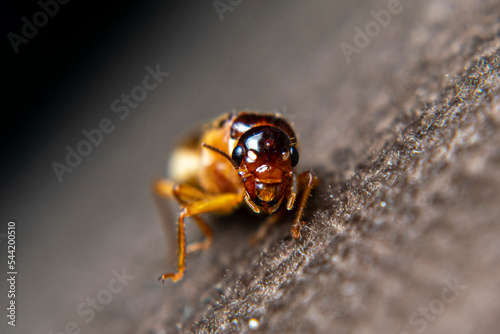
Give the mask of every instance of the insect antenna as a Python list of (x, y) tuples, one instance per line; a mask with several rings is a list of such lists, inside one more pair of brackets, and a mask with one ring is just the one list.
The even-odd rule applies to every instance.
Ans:
[(203, 143), (201, 143), (201, 146), (211, 150), (219, 154), (228, 160), (233, 166), (237, 171), (239, 167), (231, 158), (231, 157), (224, 152), (219, 149), (207, 144)]

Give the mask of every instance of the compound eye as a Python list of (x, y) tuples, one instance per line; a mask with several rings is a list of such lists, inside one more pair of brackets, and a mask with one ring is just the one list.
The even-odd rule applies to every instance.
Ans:
[(291, 163), (292, 167), (294, 167), (298, 164), (299, 160), (299, 155), (298, 151), (296, 147), (292, 146), (290, 149), (291, 155)]
[(244, 156), (244, 150), (242, 146), (236, 146), (233, 151), (231, 157), (234, 162), (239, 166)]

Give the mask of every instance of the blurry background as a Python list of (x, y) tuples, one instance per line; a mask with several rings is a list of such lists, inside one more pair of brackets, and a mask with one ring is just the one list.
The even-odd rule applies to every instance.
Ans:
[[(402, 85), (397, 81), (415, 69), (423, 52), (414, 54), (412, 47), (416, 45), (426, 50), (426, 56), (440, 58), (441, 49), (428, 43), (435, 29), (443, 29), (455, 21), (451, 18), (459, 1), (402, 1), (402, 11), (348, 62), (340, 50), (341, 41), (353, 45), (356, 26), (362, 27), (373, 19), (369, 11), (387, 9), (387, 2), (365, 0), (328, 2), (324, 1), (284, 1), (261, 2), (220, 0), (185, 4), (156, 1), (117, 1), (95, 4), (74, 1), (60, 6), (56, 14), (15, 52), (7, 36), (11, 32), (22, 36), (23, 16), (33, 23), (33, 15), (42, 10), (37, 1), (11, 2), (2, 11), (2, 110), (0, 117), (2, 154), (0, 196), (0, 233), (5, 233), (7, 222), (13, 219), (17, 227), (17, 324), (15, 331), (19, 333), (63, 333), (68, 323), (73, 322), (84, 332), (135, 332), (137, 327), (150, 328), (142, 321), (152, 314), (169, 317), (161, 306), (176, 290), (190, 285), (162, 285), (155, 279), (173, 266), (165, 255), (168, 249), (151, 193), (151, 181), (164, 175), (166, 158), (178, 139), (192, 128), (228, 111), (248, 108), (261, 111), (279, 111), (294, 123), (302, 145), (300, 168), (334, 164), (336, 182), (347, 180), (360, 152), (368, 154), (376, 152), (368, 136), (391, 126), (393, 117), (406, 107), (393, 102), (400, 96), (413, 95), (419, 83)], [(81, 131), (96, 129), (105, 118), (115, 127), (70, 173), (63, 173), (61, 182), (54, 171), (53, 162), (66, 164), (67, 146), (74, 149), (85, 137)], [(139, 92), (148, 68), (170, 73), (127, 115), (113, 112), (111, 105), (124, 94)], [(81, 304), (87, 312), (92, 298), (106, 298), (116, 272), (125, 272), (130, 278), (122, 292), (111, 294), (112, 298), (92, 320), (76, 311)], [(210, 256), (230, 257), (220, 249), (191, 259), (191, 273)], [(435, 38), (433, 42), (453, 46), (453, 38)], [(347, 82), (359, 89), (360, 94), (348, 95)], [(15, 332), (2, 319), (0, 332)], [(200, 234), (189, 226), (188, 238), (196, 239)], [(458, 72), (463, 66), (458, 60), (449, 67)], [(2, 280), (1, 301), (4, 306), (6, 282)], [(427, 91), (421, 88), (419, 98), (428, 99)], [(5, 238), (1, 238), (1, 248), (5, 255)], [(188, 319), (190, 308), (181, 310)], [(461, 15), (471, 22), (476, 17)], [(362, 79), (374, 73), (371, 81)], [(382, 121), (374, 124), (372, 116)], [(420, 23), (424, 16), (428, 25)]]

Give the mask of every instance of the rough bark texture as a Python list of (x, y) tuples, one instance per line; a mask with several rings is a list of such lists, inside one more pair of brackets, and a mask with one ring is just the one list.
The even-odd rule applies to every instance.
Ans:
[[(304, 116), (313, 119), (299, 134), (307, 160), (300, 163), (298, 167), (314, 169), (322, 180), (309, 201), (306, 218), (309, 222), (298, 241), (289, 236), (291, 216), (277, 226), (259, 246), (250, 246), (246, 241), (255, 228), (256, 217), (243, 210), (231, 216), (211, 219), (215, 232), (215, 243), (208, 252), (188, 256), (186, 277), (177, 284), (165, 283), (165, 295), (155, 297), (151, 286), (148, 293), (148, 313), (132, 331), (143, 333), (187, 332), (206, 333), (414, 333), (426, 330), (430, 333), (495, 333), (500, 326), (500, 242), (500, 205), (500, 58), (500, 5), (492, 1), (467, 1), (419, 2), (399, 20), (394, 19), (381, 38), (353, 58), (356, 70), (343, 77), (340, 90), (330, 91), (332, 78), (327, 75), (329, 67), (345, 67), (345, 59), (326, 56), (316, 79), (299, 86), (315, 95), (307, 97), (310, 107)], [(352, 25), (340, 33), (352, 37)], [(339, 48), (338, 40), (321, 48)], [(250, 329), (251, 320), (258, 320), (257, 329)], [(144, 296), (145, 292), (135, 291), (136, 296)]]

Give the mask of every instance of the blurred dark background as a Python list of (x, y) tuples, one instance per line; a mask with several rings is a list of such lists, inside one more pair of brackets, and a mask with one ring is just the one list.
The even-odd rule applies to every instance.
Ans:
[[(102, 251), (87, 252), (108, 238), (103, 236), (111, 225), (110, 218), (100, 215), (100, 210), (120, 212), (126, 204), (119, 195), (116, 201), (110, 198), (116, 189), (109, 186), (126, 187), (130, 183), (115, 172), (128, 164), (120, 160), (105, 172), (98, 167), (96, 178), (89, 179), (84, 171), (98, 155), (105, 161), (111, 160), (115, 148), (132, 160), (142, 160), (126, 150), (133, 145), (113, 146), (108, 137), (70, 174), (65, 174), (63, 182), (59, 182), (51, 166), (52, 161), (64, 162), (66, 144), (74, 147), (83, 138), (81, 130), (96, 128), (102, 118), (110, 118), (115, 124), (119, 120), (110, 108), (111, 101), (141, 84), (146, 65), (152, 68), (159, 64), (162, 71), (176, 72), (170, 64), (185, 56), (203, 35), (205, 25), (221, 23), (210, 2), (200, 2), (197, 6), (180, 2), (148, 1), (69, 2), (63, 5), (51, 0), (43, 2), (56, 12), (26, 43), (19, 44), (16, 53), (7, 35), (11, 32), (23, 37), (23, 17), (33, 24), (33, 15), (43, 10), (37, 1), (17, 1), (8, 3), (1, 12), (2, 48), (2, 111), (0, 115), (0, 145), (4, 158), (0, 168), (1, 233), (6, 233), (8, 221), (13, 220), (17, 225), (17, 328), (11, 328), (2, 320), (0, 331), (33, 333), (63, 330), (66, 321), (64, 309), (68, 306), (72, 316), (79, 302), (84, 300), (99, 275), (92, 264)], [(149, 196), (149, 185), (154, 178), (162, 176), (168, 148), (173, 144), (167, 141), (158, 145), (165, 147), (163, 152), (150, 151), (150, 156), (156, 156), (163, 162), (141, 169), (150, 176), (141, 180), (142, 197), (155, 217), (155, 209)], [(164, 126), (167, 139), (178, 118), (188, 122), (193, 116), (171, 111), (163, 111), (171, 126)], [(168, 84), (163, 83), (155, 94), (159, 102), (169, 94)], [(82, 278), (78, 273), (82, 268), (82, 261), (93, 267)], [(6, 261), (5, 239), (1, 239), (2, 262)], [(126, 131), (134, 126), (123, 125), (119, 136), (127, 137)], [(2, 306), (6, 302), (5, 283), (2, 279)], [(142, 218), (137, 218), (135, 225), (139, 232)], [(118, 176), (110, 183), (105, 174)], [(63, 214), (69, 202), (76, 205)], [(135, 203), (135, 197), (128, 194), (128, 202)], [(160, 228), (152, 219), (152, 225), (160, 232)], [(139, 138), (148, 137), (148, 133), (140, 133)], [(148, 111), (144, 106), (133, 111)], [(81, 291), (77, 286), (82, 283), (86, 287)], [(109, 275), (111, 268), (107, 268), (104, 275)], [(70, 299), (79, 301), (67, 304)], [(136, 147), (144, 152), (145, 147)]]
[(1, 116), (1, 142), (3, 151), (7, 153), (6, 163), (2, 165), (3, 182), (11, 182), (13, 174), (20, 172), (29, 165), (30, 159), (40, 151), (48, 137), (53, 136), (66, 121), (84, 113), (89, 119), (99, 114), (101, 110), (86, 110), (82, 108), (67, 110), (58, 107), (72, 100), (77, 94), (78, 88), (87, 85), (118, 61), (123, 61), (127, 56), (123, 54), (127, 47), (141, 41), (142, 35), (137, 36), (150, 22), (158, 20), (158, 7), (162, 8), (166, 26), (171, 27), (163, 35), (165, 44), (172, 41), (179, 32), (187, 30), (178, 29), (190, 18), (185, 16), (186, 6), (182, 8), (178, 2), (149, 1), (146, 3), (138, 1), (112, 1), (104, 3), (70, 2), (61, 5), (55, 1), (44, 1), (55, 13), (53, 17), (48, 16), (47, 24), (39, 28), (35, 36), (18, 45), (17, 53), (7, 35), (11, 32), (22, 37), (23, 17), (32, 23), (34, 14), (43, 10), (38, 1), (18, 1), (9, 3), (8, 8), (2, 11), (3, 51), (2, 73), (3, 81), (4, 106)]

